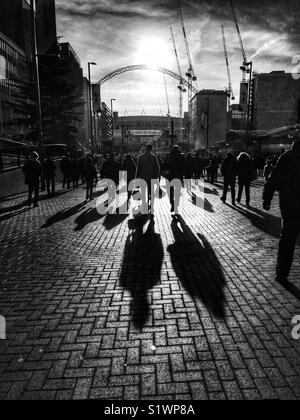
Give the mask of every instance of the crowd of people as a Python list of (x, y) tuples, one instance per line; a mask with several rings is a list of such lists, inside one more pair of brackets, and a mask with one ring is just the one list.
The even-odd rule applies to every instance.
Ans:
[[(63, 177), (63, 188), (78, 188), (80, 179), (86, 186), (86, 200), (93, 200), (93, 189), (99, 178), (111, 179), (118, 187), (120, 171), (126, 172), (128, 185), (133, 179), (142, 179), (147, 183), (149, 212), (151, 209), (151, 182), (156, 179), (159, 185), (162, 175), (170, 182), (178, 179), (183, 185), (185, 181), (203, 179), (212, 184), (217, 183), (220, 175), (224, 177), (222, 200), (225, 204), (230, 187), (231, 193), (232, 205), (236, 206), (236, 202), (240, 203), (245, 190), (246, 205), (250, 207), (251, 199), (251, 183), (261, 176), (265, 178), (265, 184), (263, 196), (263, 206), (266, 211), (270, 210), (272, 200), (276, 191), (280, 194), (280, 204), (283, 222), (279, 249), (277, 271), (277, 280), (282, 283), (286, 282), (291, 269), (297, 238), (300, 232), (300, 140), (295, 142), (291, 151), (281, 153), (277, 155), (251, 158), (249, 154), (242, 152), (236, 156), (229, 152), (225, 158), (211, 154), (205, 158), (200, 152), (182, 154), (178, 146), (174, 146), (168, 155), (154, 155), (152, 144), (148, 144), (144, 153), (139, 156), (128, 155), (124, 157), (111, 154), (107, 156), (89, 156), (78, 158), (68, 154), (61, 160), (60, 167)], [(43, 177), (49, 198), (55, 194), (56, 174), (57, 167), (53, 159), (49, 157), (41, 164), (37, 153), (33, 152), (24, 166), (25, 181), (28, 185), (28, 205), (38, 206), (40, 186), (40, 178)], [(175, 197), (175, 187), (171, 186), (169, 193), (171, 213), (177, 213), (179, 204)], [(191, 187), (189, 182), (185, 182), (190, 193)], [(238, 192), (236, 195), (236, 184), (238, 180)], [(128, 192), (129, 201), (133, 192)]]
[[(224, 176), (224, 189), (221, 201), (226, 202), (229, 187), (231, 186), (232, 204), (241, 201), (244, 189), (246, 194), (246, 204), (250, 206), (250, 184), (261, 175), (267, 182), (280, 156), (276, 155), (261, 157), (256, 156), (252, 158), (246, 153), (241, 153), (237, 158), (229, 153), (225, 158), (216, 154), (210, 154), (206, 156), (200, 152), (182, 154), (178, 146), (174, 146), (170, 154), (153, 154), (151, 143), (146, 148), (146, 153), (141, 155), (129, 155), (123, 156), (114, 154), (91, 156), (73, 156), (68, 153), (61, 160), (59, 167), (62, 174), (62, 189), (78, 188), (80, 182), (86, 185), (86, 199), (93, 199), (93, 187), (100, 178), (110, 179), (119, 185), (119, 171), (126, 171), (128, 183), (137, 178), (144, 178), (149, 186), (152, 179), (159, 179), (163, 176), (169, 180), (177, 179), (182, 180), (202, 179), (212, 184), (217, 183), (220, 176)], [(41, 164), (37, 153), (33, 152), (25, 164), (23, 170), (29, 192), (28, 203), (38, 207), (40, 178), (42, 180), (49, 197), (54, 197), (56, 185), (57, 163), (49, 156)], [(239, 186), (237, 198), (235, 187), (237, 178)], [(151, 165), (155, 167), (151, 171)], [(171, 199), (171, 207), (174, 207)]]

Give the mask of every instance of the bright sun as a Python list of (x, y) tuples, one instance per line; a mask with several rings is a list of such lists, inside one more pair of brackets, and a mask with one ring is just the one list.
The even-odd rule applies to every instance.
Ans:
[(172, 62), (172, 57), (170, 53), (170, 49), (168, 45), (164, 40), (157, 38), (149, 37), (142, 40), (141, 41), (138, 47), (136, 57), (136, 61), (140, 64), (144, 64), (149, 65), (155, 67), (168, 67)]

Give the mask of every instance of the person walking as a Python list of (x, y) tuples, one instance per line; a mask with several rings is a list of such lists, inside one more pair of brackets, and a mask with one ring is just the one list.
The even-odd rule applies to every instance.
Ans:
[(102, 178), (110, 179), (110, 180), (114, 181), (115, 185), (118, 186), (119, 184), (119, 176), (120, 166), (119, 162), (116, 161), (115, 158), (114, 154), (112, 153), (109, 158), (109, 159), (104, 162), (102, 170)]
[(287, 283), (289, 275), (291, 270), (297, 239), (300, 233), (300, 143), (300, 139), (293, 144), (292, 150), (282, 155), (266, 184), (264, 188), (263, 199), (263, 206), (266, 211), (270, 210), (273, 197), (276, 191), (279, 191), (280, 201), (280, 206), (282, 217), (282, 232), (279, 244), (278, 259), (277, 263), (276, 276), (277, 281), (283, 284)]
[(63, 175), (63, 188), (64, 190), (67, 185), (67, 189), (70, 189), (70, 185), (72, 173), (72, 164), (69, 153), (64, 158), (63, 156), (61, 163), (60, 168)]
[(75, 189), (79, 187), (79, 181), (80, 171), (79, 160), (75, 157), (74, 156), (71, 160), (71, 176), (73, 187), (73, 189)]
[(236, 179), (238, 172), (238, 164), (236, 158), (230, 153), (228, 153), (226, 158), (225, 159), (222, 163), (221, 168), (221, 174), (223, 175), (224, 179), (224, 185), (223, 194), (221, 198), (221, 199), (225, 204), (227, 197), (229, 186), (231, 190), (232, 204), (232, 205), (236, 206)]
[(86, 200), (93, 200), (93, 193), (94, 181), (97, 176), (97, 172), (94, 164), (92, 158), (88, 158), (86, 163), (84, 172), (86, 183)]
[(34, 207), (38, 207), (39, 194), (40, 182), (40, 178), (42, 174), (42, 167), (39, 161), (39, 156), (36, 152), (32, 152), (29, 161), (28, 159), (23, 168), (23, 172), (25, 175), (25, 181), (28, 185), (28, 204), (30, 208), (32, 201), (32, 196), (34, 192)]
[(135, 162), (131, 156), (129, 155), (128, 154), (122, 163), (121, 167), (121, 171), (126, 172), (127, 176), (127, 183), (128, 199), (128, 203), (130, 200), (132, 195), (132, 191), (129, 191), (128, 187), (131, 181), (133, 181), (135, 178), (136, 170), (136, 166)]
[(241, 203), (242, 198), (244, 189), (245, 189), (246, 199), (246, 204), (249, 208), (251, 199), (250, 190), (253, 174), (253, 169), (251, 160), (250, 156), (246, 153), (245, 154), (244, 152), (239, 155), (238, 160), (238, 175), (239, 189), (237, 203)]
[(194, 174), (194, 160), (191, 153), (188, 153), (185, 159), (185, 181), (188, 194), (189, 193), (191, 193), (192, 189), (192, 181)]
[(263, 175), (265, 180), (265, 182), (267, 182), (271, 175), (273, 170), (274, 170), (274, 167), (271, 160), (267, 160), (266, 164), (263, 171)]
[[(159, 182), (160, 170), (160, 166), (157, 157), (152, 152), (153, 148), (152, 144), (147, 144), (145, 153), (139, 156), (138, 159), (137, 165), (136, 178), (144, 180), (147, 184), (147, 192), (148, 210), (151, 211), (151, 190), (152, 180), (158, 182)], [(154, 207), (154, 202), (153, 205)]]
[[(174, 145), (170, 153), (167, 157), (165, 163), (166, 177), (170, 183), (175, 180), (180, 180), (182, 186), (185, 173), (185, 157), (181, 154), (180, 149), (178, 145)], [(175, 192), (175, 186), (170, 186), (169, 196), (171, 207), (171, 213), (178, 214), (178, 210), (180, 202), (181, 190)]]
[(51, 157), (47, 157), (46, 162), (45, 160), (43, 170), (46, 183), (46, 185), (48, 197), (53, 196), (54, 196), (55, 192), (55, 176), (56, 166), (52, 158)]

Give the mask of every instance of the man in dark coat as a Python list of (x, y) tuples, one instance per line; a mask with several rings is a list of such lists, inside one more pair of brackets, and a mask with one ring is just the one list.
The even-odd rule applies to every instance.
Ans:
[[(176, 180), (180, 180), (182, 184), (185, 174), (185, 160), (184, 156), (180, 152), (179, 146), (175, 145), (170, 153), (167, 157), (165, 162), (166, 176), (169, 182)], [(171, 186), (169, 195), (171, 207), (171, 213), (175, 212), (178, 213), (178, 209), (180, 198), (181, 191), (177, 191), (178, 196), (176, 201), (175, 194), (175, 190), (174, 186)]]
[(72, 174), (72, 164), (69, 153), (62, 159), (61, 163), (61, 167), (60, 168), (63, 175), (63, 187), (64, 189), (67, 184), (67, 189), (70, 189), (70, 185)]
[(40, 178), (42, 174), (42, 167), (39, 161), (38, 162), (39, 157), (37, 153), (33, 152), (29, 160), (24, 164), (23, 171), (25, 175), (25, 179), (28, 186), (28, 205), (31, 206), (32, 202), (32, 196), (34, 192), (34, 207), (38, 207), (39, 193), (40, 182)]
[(92, 158), (88, 158), (87, 162), (85, 166), (84, 172), (86, 183), (86, 200), (91, 199), (89, 200), (93, 200), (93, 193), (94, 181), (97, 176), (97, 172), (94, 164)]
[(278, 256), (277, 271), (277, 280), (281, 283), (286, 283), (289, 276), (292, 265), (297, 238), (300, 232), (300, 138), (293, 146), (292, 150), (282, 155), (265, 186), (263, 197), (265, 210), (269, 211), (274, 194), (278, 190), (280, 197), (280, 206), (283, 220), (282, 227), (282, 234), (280, 239)]
[(119, 184), (119, 176), (120, 166), (119, 162), (116, 161), (115, 158), (114, 154), (111, 154), (109, 159), (104, 162), (102, 170), (102, 177), (108, 179), (113, 180), (117, 187)]
[(224, 177), (224, 187), (223, 194), (221, 199), (225, 204), (227, 197), (227, 195), (229, 187), (231, 188), (232, 204), (235, 205), (236, 203), (236, 179), (238, 172), (238, 165), (237, 161), (234, 156), (230, 153), (229, 153), (223, 162), (221, 166), (221, 172)]
[(44, 163), (43, 169), (44, 175), (46, 181), (47, 191), (48, 196), (50, 197), (51, 195), (54, 196), (55, 190), (55, 175), (56, 167), (54, 162), (52, 158), (48, 157)]

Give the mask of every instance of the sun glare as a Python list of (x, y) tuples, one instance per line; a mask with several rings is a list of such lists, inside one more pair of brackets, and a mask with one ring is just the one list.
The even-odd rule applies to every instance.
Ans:
[(143, 64), (155, 67), (167, 67), (172, 65), (173, 59), (170, 52), (170, 48), (166, 42), (162, 39), (151, 37), (149, 37), (142, 40), (141, 41), (138, 47), (136, 56), (136, 60), (138, 64)]

